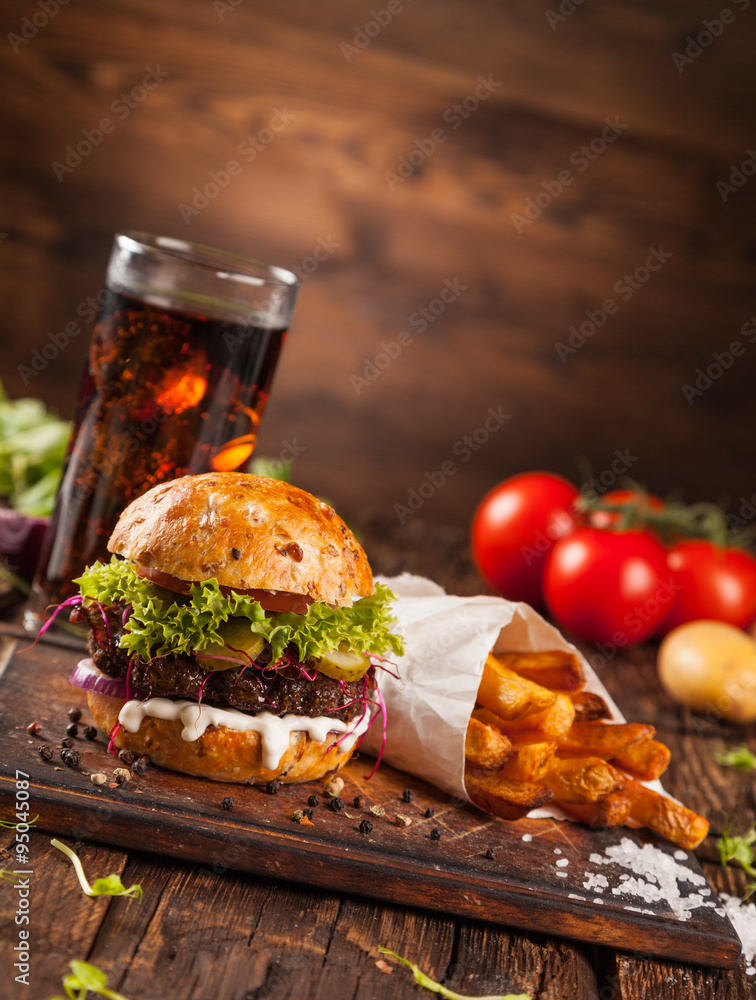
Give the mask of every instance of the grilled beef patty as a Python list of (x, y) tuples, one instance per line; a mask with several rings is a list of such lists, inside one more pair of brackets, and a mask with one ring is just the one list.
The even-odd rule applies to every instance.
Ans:
[[(363, 712), (363, 703), (354, 701), (363, 697), (363, 682), (342, 683), (323, 674), (308, 670), (316, 679), (308, 681), (295, 666), (274, 671), (270, 668), (240, 667), (209, 673), (190, 655), (180, 654), (155, 658), (146, 664), (135, 657), (130, 676), (130, 684), (153, 696), (199, 699), (201, 683), (207, 679), (202, 690), (202, 701), (220, 707), (231, 707), (250, 712), (267, 711), (279, 716), (291, 713), (311, 717), (327, 715), (348, 723)], [(96, 609), (74, 610), (72, 620), (88, 619), (90, 626), (87, 649), (96, 667), (111, 678), (127, 677), (129, 653), (118, 645), (118, 639), (123, 630), (121, 623), (124, 608), (115, 607), (107, 611), (112, 647)], [(372, 667), (368, 673), (372, 682)]]

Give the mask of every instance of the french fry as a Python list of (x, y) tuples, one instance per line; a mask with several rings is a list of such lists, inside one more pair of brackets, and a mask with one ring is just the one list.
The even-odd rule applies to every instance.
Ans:
[(495, 726), (482, 722), (472, 717), (468, 723), (465, 742), (465, 757), (470, 763), (485, 769), (498, 770), (512, 754), (512, 745), (509, 739)]
[(557, 742), (549, 741), (535, 743), (527, 744), (514, 748), (512, 754), (500, 769), (500, 774), (508, 779), (523, 781), (541, 781), (557, 749)]
[(646, 826), (682, 848), (694, 849), (708, 833), (709, 821), (639, 782), (659, 777), (670, 760), (670, 749), (654, 739), (654, 726), (638, 723), (607, 723), (611, 713), (601, 696), (582, 690), (583, 678), (579, 662), (555, 650), (538, 653), (508, 653), (487, 657), (476, 706), (467, 729), (465, 779), (469, 796), (480, 809), (512, 821), (553, 799), (568, 816), (594, 827)]
[(517, 819), (523, 817), (532, 809), (538, 808), (551, 798), (551, 791), (544, 783), (511, 780), (492, 773), (468, 767), (465, 774), (465, 781), (468, 793), (474, 804), (485, 811), (506, 819)]
[(575, 691), (581, 688), (584, 682), (583, 668), (575, 654), (560, 650), (534, 652), (508, 652), (495, 654), (495, 659), (521, 676), (552, 690)]
[(507, 721), (495, 713), (479, 705), (477, 705), (473, 711), (471, 717), (481, 722), (495, 727), (502, 731), (507, 724)]
[(542, 711), (522, 718), (513, 720), (507, 719), (502, 724), (503, 729), (515, 745), (552, 740), (559, 742), (566, 736), (574, 722), (574, 707), (567, 694), (557, 693), (553, 704)]
[(653, 739), (650, 739), (627, 748), (610, 761), (616, 766), (629, 773), (632, 777), (645, 781), (655, 780), (664, 772), (671, 758), (671, 752), (667, 746)]
[(612, 718), (605, 701), (600, 695), (586, 691), (568, 692), (575, 708), (575, 722), (585, 722)]
[(520, 719), (541, 711), (554, 704), (557, 696), (552, 692), (538, 684), (518, 676), (515, 672), (500, 664), (496, 658), (489, 654), (484, 667), (478, 691), (478, 701), (485, 707), (508, 721)]
[(630, 815), (633, 800), (621, 790), (605, 796), (595, 802), (589, 803), (576, 803), (557, 801), (555, 804), (561, 807), (567, 814), (591, 827), (614, 827), (626, 825)]
[(607, 724), (600, 722), (576, 722), (559, 742), (559, 755), (594, 756), (609, 759), (615, 758), (628, 748), (647, 740), (651, 740), (655, 734), (654, 726), (639, 723)]
[(598, 757), (564, 758), (554, 757), (543, 780), (550, 788), (555, 799), (568, 803), (590, 803), (623, 789), (628, 779), (606, 761)]
[(709, 830), (709, 822), (704, 818), (676, 802), (641, 784), (633, 779), (628, 779), (624, 791), (632, 800), (630, 817), (640, 825), (651, 829), (673, 843), (687, 850), (692, 850), (702, 842)]

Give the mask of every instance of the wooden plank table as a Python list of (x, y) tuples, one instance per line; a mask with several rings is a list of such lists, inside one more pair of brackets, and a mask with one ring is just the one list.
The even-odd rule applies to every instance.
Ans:
[[(46, 997), (61, 992), (61, 979), (71, 959), (87, 959), (108, 973), (108, 984), (131, 1000), (250, 1000), (264, 998), (392, 1000), (419, 996), (409, 971), (393, 963), (383, 968), (377, 964), (379, 943), (409, 958), (449, 988), (473, 995), (512, 992), (530, 993), (533, 999), (632, 1000), (643, 998), (744, 998), (754, 995), (754, 980), (746, 977), (743, 959), (734, 971), (671, 962), (423, 909), (422, 897), (416, 907), (380, 902), (224, 868), (214, 873), (204, 865), (170, 859), (153, 852), (160, 837), (144, 839), (144, 850), (112, 848), (86, 839), (77, 848), (88, 874), (119, 873), (125, 885), (140, 883), (145, 893), (141, 905), (122, 899), (86, 898), (46, 832), (31, 832), (33, 968), (30, 988), (15, 983), (8, 973), (0, 987), (1, 997)], [(747, 880), (740, 870), (719, 868), (714, 844), (725, 814), (736, 815), (739, 829), (754, 820), (753, 778), (715, 765), (712, 754), (727, 745), (746, 742), (756, 750), (755, 732), (702, 721), (673, 705), (660, 689), (654, 672), (655, 647), (647, 646), (617, 657), (602, 669), (602, 679), (630, 721), (651, 721), (674, 752), (665, 787), (712, 820), (712, 833), (695, 854), (714, 888), (732, 895), (743, 894)], [(452, 592), (475, 593), (483, 588), (468, 560), (465, 537), (457, 531), (412, 521), (403, 527), (367, 518), (361, 531), (375, 571), (392, 574), (404, 569), (434, 578)], [(0, 950), (6, 970), (12, 970), (19, 928), (14, 925), (14, 887), (3, 883), (4, 905), (0, 910)], [(15, 840), (12, 830), (0, 830), (0, 847), (6, 853)], [(2, 853), (0, 867), (12, 868), (13, 855)]]

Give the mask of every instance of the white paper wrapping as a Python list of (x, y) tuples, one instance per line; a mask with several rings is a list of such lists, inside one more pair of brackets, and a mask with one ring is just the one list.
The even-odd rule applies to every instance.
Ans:
[[(464, 801), (470, 801), (464, 784), (465, 738), (468, 721), (473, 710), (486, 657), (490, 652), (567, 650), (578, 655), (586, 676), (585, 690), (599, 694), (607, 704), (614, 722), (626, 721), (582, 654), (528, 605), (490, 596), (462, 597), (447, 595), (442, 588), (428, 579), (407, 574), (383, 580), (397, 596), (394, 606), (398, 629), (405, 638), (405, 655), (397, 661), (398, 679), (381, 670), (375, 671), (386, 708), (386, 743), (383, 759), (392, 766), (428, 781)], [(381, 718), (375, 720), (360, 749), (377, 756), (382, 742)], [(565, 817), (559, 810), (549, 807), (529, 812), (529, 816)]]

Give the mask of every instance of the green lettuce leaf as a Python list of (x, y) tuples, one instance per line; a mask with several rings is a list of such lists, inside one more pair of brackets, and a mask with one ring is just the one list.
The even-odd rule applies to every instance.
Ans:
[(290, 644), (296, 647), (300, 661), (316, 658), (335, 649), (344, 641), (351, 649), (364, 653), (402, 655), (404, 649), (402, 639), (390, 631), (394, 621), (390, 607), (394, 596), (388, 588), (378, 582), (374, 594), (356, 601), (352, 607), (334, 608), (319, 602), (312, 603), (306, 614), (266, 612), (258, 602), (245, 595), (224, 595), (215, 579), (191, 585), (191, 597), (176, 597), (139, 576), (131, 564), (114, 556), (109, 564), (97, 563), (87, 568), (82, 576), (76, 580), (83, 598), (109, 605), (121, 601), (131, 605), (132, 610), (120, 639), (121, 646), (144, 661), (159, 656), (200, 652), (209, 646), (224, 641), (219, 629), (230, 618), (249, 620), (250, 631), (263, 637), (272, 646), (272, 663), (277, 662)]

